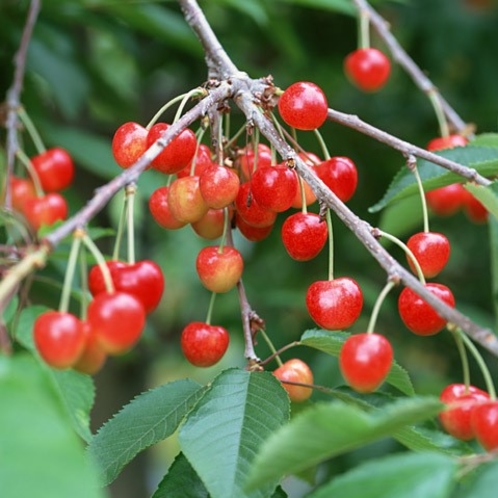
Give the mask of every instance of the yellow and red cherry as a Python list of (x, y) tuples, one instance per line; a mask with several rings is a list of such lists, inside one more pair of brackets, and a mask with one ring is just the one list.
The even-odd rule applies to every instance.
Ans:
[(185, 223), (193, 223), (201, 219), (207, 212), (209, 208), (201, 194), (199, 184), (199, 176), (189, 176), (175, 179), (170, 185), (168, 193), (168, 203), (170, 211), (173, 217), (179, 221)]
[(116, 162), (121, 168), (126, 169), (133, 165), (145, 152), (148, 148), (147, 143), (147, 138), (148, 132), (146, 128), (135, 122), (126, 122), (119, 127), (114, 134), (111, 146), (113, 156)]
[(273, 375), (281, 382), (283, 387), (287, 392), (291, 401), (298, 403), (306, 401), (312, 394), (312, 388), (304, 386), (297, 385), (286, 383), (289, 382), (293, 382), (311, 385), (313, 384), (313, 374), (309, 366), (302, 360), (295, 358), (287, 361), (273, 371)]
[(169, 206), (168, 196), (169, 190), (169, 186), (163, 186), (155, 190), (149, 198), (149, 209), (154, 220), (163, 228), (171, 230), (175, 230), (184, 227), (187, 223), (179, 220), (174, 217)]
[(233, 169), (218, 165), (213, 163), (205, 168), (199, 178), (199, 186), (200, 192), (207, 205), (213, 209), (221, 209), (231, 204), (235, 199), (238, 193), (240, 185), (240, 180), (237, 174)]

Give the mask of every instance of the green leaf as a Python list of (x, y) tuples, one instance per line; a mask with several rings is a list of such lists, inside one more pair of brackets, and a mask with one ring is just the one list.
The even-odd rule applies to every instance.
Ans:
[[(467, 145), (469, 146), (438, 151), (437, 154), (469, 167), (476, 169), (482, 176), (491, 176), (498, 173), (498, 148), (492, 147), (479, 146)], [(369, 208), (370, 213), (379, 211), (388, 205), (396, 201), (418, 193), (418, 186), (414, 174), (404, 165), (393, 180), (387, 191), (381, 200), (373, 206)], [(443, 168), (425, 160), (419, 160), (417, 166), (425, 191), (429, 191), (433, 189), (457, 182), (463, 182), (465, 179)]]
[(428, 453), (417, 454), (410, 453), (393, 455), (365, 463), (346, 473), (334, 479), (309, 496), (309, 498), (328, 498), (332, 496), (354, 498), (444, 498), (449, 497), (453, 484), (453, 478), (457, 469), (456, 462), (449, 457), (443, 455)]
[(250, 489), (317, 464), (325, 460), (387, 436), (391, 436), (401, 428), (432, 417), (441, 410), (442, 405), (435, 397), (404, 398), (367, 414), (360, 408), (337, 401), (318, 404), (294, 418), (291, 422), (274, 433), (263, 445), (250, 470), (247, 485)]
[(484, 206), (494, 217), (494, 218), (498, 219), (498, 184), (494, 182), (487, 187), (475, 185), (468, 183), (463, 186), (476, 198), (481, 202)]
[(472, 140), (471, 145), (482, 146), (494, 147), (498, 148), (498, 134), (496, 133), (484, 133), (477, 136)]
[[(301, 337), (300, 344), (315, 348), (333, 356), (338, 357), (343, 344), (350, 334), (343, 332), (332, 332), (320, 329), (312, 329), (305, 332)], [(405, 394), (410, 396), (414, 394), (414, 389), (407, 372), (398, 364), (395, 361), (385, 381), (395, 387)]]
[(51, 385), (51, 379), (36, 361), (25, 353), (20, 353), (11, 358), (0, 357), (0, 448), (0, 496), (7, 498), (24, 498), (28, 497), (47, 498), (65, 497), (78, 498), (101, 498), (105, 495), (99, 490), (95, 472), (86, 458), (81, 441), (72, 429), (66, 414), (61, 409)]
[(287, 394), (278, 381), (270, 372), (250, 372), (232, 369), (222, 372), (213, 382), (210, 389), (192, 411), (180, 431), (180, 443), (184, 453), (204, 483), (213, 498), (223, 498), (268, 497), (277, 484), (277, 479), (269, 479), (261, 486), (248, 493), (242, 487), (253, 459), (264, 440), (280, 428), (289, 416), (289, 402)]
[(152, 498), (209, 498), (209, 494), (201, 480), (182, 452), (177, 457), (160, 483)]
[(6, 307), (2, 311), (3, 316), (0, 316), (0, 324), (3, 320), (4, 323), (8, 323), (15, 316), (18, 306), (19, 302), (19, 298), (16, 294), (7, 304), (6, 302)]
[(498, 462), (494, 461), (487, 464), (483, 465), (473, 481), (467, 489), (466, 487), (465, 498), (495, 498), (498, 485)]
[(100, 480), (105, 485), (113, 481), (118, 475), (124, 466), (128, 463), (141, 451), (173, 434), (185, 416), (202, 396), (204, 389), (193, 381), (186, 379), (169, 383), (143, 393), (138, 396), (125, 406), (111, 419), (102, 426), (90, 442), (88, 449), (89, 453), (100, 469)]
[(490, 253), (491, 278), (492, 292), (492, 297), (494, 309), (495, 320), (498, 328), (498, 220), (492, 216), (489, 220)]

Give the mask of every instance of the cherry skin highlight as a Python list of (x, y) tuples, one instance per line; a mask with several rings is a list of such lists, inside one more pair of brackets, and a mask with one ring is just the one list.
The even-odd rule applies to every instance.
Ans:
[(192, 322), (183, 329), (181, 336), (181, 348), (186, 359), (195, 366), (200, 367), (209, 367), (214, 365), (219, 362), (224, 355), (229, 345), (229, 334), (227, 330), (220, 326), (216, 326), (201, 322)]
[(306, 363), (299, 359), (295, 358), (287, 361), (277, 368), (273, 373), (276, 378), (282, 382), (282, 386), (287, 392), (291, 401), (298, 403), (309, 399), (312, 394), (312, 388), (308, 387), (289, 384), (285, 383), (285, 381), (296, 382), (313, 385), (313, 373)]

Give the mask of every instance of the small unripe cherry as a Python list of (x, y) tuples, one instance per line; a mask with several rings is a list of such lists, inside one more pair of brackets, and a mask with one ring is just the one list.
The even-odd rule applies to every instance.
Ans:
[(274, 376), (282, 382), (282, 386), (287, 392), (291, 401), (299, 403), (309, 399), (312, 393), (312, 388), (308, 387), (290, 384), (285, 382), (297, 382), (312, 385), (313, 383), (313, 373), (306, 363), (299, 359), (295, 358), (287, 361), (277, 368), (273, 373)]

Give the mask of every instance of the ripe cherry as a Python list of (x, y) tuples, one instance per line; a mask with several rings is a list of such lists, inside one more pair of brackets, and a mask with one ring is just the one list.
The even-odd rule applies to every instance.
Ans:
[(489, 400), (489, 394), (474, 386), (465, 386), (465, 384), (451, 384), (444, 388), (440, 395), (440, 400), (449, 407), (439, 414), (439, 419), (446, 432), (458, 439), (466, 441), (473, 439), (475, 437), (471, 422), (473, 409), (477, 406)]
[(209, 166), (205, 168), (199, 178), (199, 186), (200, 192), (207, 205), (211, 208), (216, 209), (220, 209), (226, 207), (234, 201), (237, 195), (240, 185), (240, 181), (236, 172), (232, 169), (222, 166), (217, 165), (213, 163)]
[[(133, 264), (117, 261), (110, 261), (106, 263), (110, 271), (112, 280), (116, 291), (124, 292), (130, 294), (139, 300), (144, 307), (146, 313), (150, 313), (156, 308), (160, 301), (164, 290), (164, 277), (161, 269), (154, 261), (148, 260), (142, 260)], [(106, 292), (105, 282), (99, 265), (96, 265), (91, 268), (88, 281), (89, 289), (93, 296)]]
[(52, 311), (47, 311), (37, 317), (34, 326), (33, 336), (37, 350), (46, 363), (55, 368), (60, 369), (70, 368), (77, 361), (83, 350), (85, 345), (85, 333), (82, 322), (72, 314), (66, 312)]
[(327, 117), (328, 109), (328, 105), (326, 97), (320, 87), (313, 83), (304, 81), (294, 83), (287, 88), (280, 97), (278, 104), (279, 113), (286, 124), (297, 129), (304, 130), (313, 130), (322, 126)]
[(355, 164), (349, 157), (335, 156), (315, 166), (315, 170), (320, 179), (335, 193), (337, 197), (344, 202), (348, 201), (353, 195), (356, 190), (358, 179), (357, 169)]
[(224, 209), (209, 209), (205, 215), (199, 220), (191, 224), (191, 226), (195, 233), (201, 237), (208, 240), (215, 240), (222, 236), (225, 224), (225, 209), (228, 209), (229, 223), (233, 216), (233, 209), (229, 207)]
[(31, 162), (35, 171), (39, 178), (42, 189), (46, 192), (54, 192), (62, 190), (69, 186), (72, 182), (74, 177), (74, 165), (71, 157), (65, 149), (58, 147), (49, 149), (31, 158)]
[(327, 223), (314, 213), (305, 213), (299, 212), (288, 217), (283, 223), (281, 233), (283, 244), (289, 255), (294, 259), (300, 261), (306, 261), (315, 258), (323, 248), (327, 240), (328, 234)]
[(346, 74), (356, 86), (362, 90), (371, 92), (379, 90), (385, 85), (389, 77), (391, 69), (391, 63), (385, 54), (378, 49), (370, 47), (355, 50), (346, 57), (344, 65), (344, 69)]
[[(187, 166), (193, 158), (197, 145), (197, 141), (194, 132), (187, 127), (167, 145), (152, 162), (153, 168), (165, 174), (172, 174), (177, 173)], [(157, 123), (150, 128), (147, 137), (147, 147), (149, 147), (160, 138), (163, 133), (171, 126), (165, 123)]]
[(126, 122), (117, 129), (113, 137), (111, 146), (114, 159), (121, 168), (126, 169), (133, 165), (145, 152), (148, 148), (147, 143), (147, 138), (148, 130), (136, 122)]
[(181, 222), (188, 223), (193, 223), (201, 219), (207, 212), (209, 208), (201, 194), (199, 186), (199, 176), (189, 176), (176, 179), (170, 184), (168, 194), (168, 205), (172, 216)]
[[(192, 175), (201, 176), (204, 170), (213, 164), (211, 157), (211, 150), (207, 145), (203, 144), (199, 144), (196, 155), (192, 159), (188, 165), (178, 172), (176, 174), (178, 178)], [(194, 167), (192, 172), (192, 166), (195, 161)]]
[(260, 142), (257, 147), (257, 155), (252, 145), (248, 145), (239, 150), (236, 164), (240, 170), (241, 176), (244, 180), (249, 180), (252, 176), (253, 172), (258, 168), (272, 165), (272, 159), (271, 150), (269, 146)]
[[(410, 288), (405, 287), (400, 294), (398, 301), (398, 310), (401, 318), (408, 329), (418, 335), (426, 336), (433, 335), (441, 331), (446, 324), (446, 320), (442, 317), (424, 300)], [(454, 307), (455, 303), (454, 297), (449, 288), (444, 285), (436, 283), (425, 283), (426, 289), (443, 301), (449, 306)]]
[(462, 187), (464, 191), (463, 196), (463, 208), (465, 213), (472, 222), (476, 223), (485, 223), (488, 218), (488, 212), (484, 205), (468, 191)]
[(464, 199), (467, 193), (467, 192), (461, 184), (455, 183), (426, 192), (426, 198), (428, 205), (434, 213), (440, 216), (449, 216), (456, 213), (464, 204)]
[(29, 199), (36, 197), (36, 192), (33, 183), (30, 179), (11, 176), (10, 180), (11, 196), (12, 208), (20, 212), (23, 212), (25, 203)]
[(240, 185), (239, 191), (235, 200), (235, 206), (237, 211), (241, 218), (243, 218), (246, 223), (255, 227), (261, 228), (269, 226), (274, 224), (276, 219), (277, 213), (273, 211), (261, 207), (254, 198), (252, 194), (250, 182), (246, 182)]
[(471, 420), (472, 428), (479, 443), (488, 451), (492, 451), (498, 449), (498, 401), (489, 401), (488, 403), (476, 405), (472, 411)]
[(89, 322), (85, 321), (82, 323), (85, 330), (85, 335), (86, 339), (83, 351), (73, 367), (77, 371), (91, 375), (96, 374), (103, 366), (107, 358), (107, 353), (102, 349), (94, 332)]
[(239, 251), (233, 247), (229, 246), (225, 246), (221, 247), (216, 245), (205, 247), (199, 252), (196, 261), (196, 269), (200, 279), (204, 286), (213, 292), (220, 293), (228, 292), (237, 284), (242, 275), (244, 264), (243, 259)]
[(181, 336), (181, 348), (186, 359), (195, 366), (200, 367), (209, 367), (214, 365), (219, 362), (225, 353), (229, 345), (229, 333), (225, 328), (201, 322), (192, 322), (183, 329)]
[(155, 221), (163, 228), (173, 230), (184, 227), (187, 223), (176, 219), (171, 212), (168, 200), (169, 186), (164, 186), (155, 190), (149, 198), (149, 209)]
[(287, 361), (277, 368), (273, 373), (276, 378), (282, 382), (282, 386), (287, 392), (291, 401), (299, 403), (309, 399), (312, 393), (312, 388), (310, 387), (301, 386), (285, 383), (288, 382), (297, 382), (312, 385), (313, 383), (313, 373), (307, 364), (299, 359), (295, 358)]
[(427, 150), (431, 151), (435, 151), (440, 150), (462, 146), (462, 147), (468, 144), (468, 139), (461, 135), (457, 134), (454, 134), (443, 137), (437, 137), (431, 140), (427, 145)]
[[(435, 276), (445, 267), (450, 255), (450, 244), (447, 238), (443, 234), (435, 232), (420, 232), (411, 236), (407, 242), (407, 247), (411, 250), (418, 262), (422, 270), (423, 275), (427, 278), (431, 278)], [(416, 272), (415, 266), (410, 258), (407, 255), (407, 260), (412, 271)]]
[(306, 303), (308, 311), (311, 317), (321, 328), (332, 330), (338, 330), (350, 327), (357, 319), (360, 316), (363, 304), (363, 295), (360, 287), (355, 280), (347, 277), (342, 277), (331, 280), (321, 281), (316, 281), (309, 286), (306, 296)]
[(97, 340), (102, 349), (109, 354), (116, 355), (125, 353), (137, 342), (141, 335), (145, 322), (145, 311), (143, 306), (137, 298), (129, 294), (122, 292), (109, 293), (105, 292), (96, 295), (89, 305), (88, 310), (88, 320), (97, 338)]
[(290, 208), (294, 200), (296, 190), (298, 186), (295, 172), (286, 166), (280, 165), (274, 166), (266, 166), (257, 168), (254, 172), (250, 182), (252, 194), (258, 205), (265, 209), (277, 212), (283, 212)]
[(369, 393), (374, 391), (383, 383), (391, 368), (393, 360), (393, 352), (391, 344), (383, 335), (372, 333), (363, 333), (350, 336), (344, 343), (341, 349), (339, 357), (339, 364), (342, 375), (349, 385), (355, 390), (361, 393)]
[(58, 193), (49, 193), (43, 196), (30, 198), (25, 201), (23, 212), (28, 222), (35, 231), (39, 230), (44, 225), (50, 226), (57, 221), (66, 219), (68, 212), (68, 207), (65, 198)]
[(272, 231), (274, 226), (273, 224), (263, 227), (255, 227), (245, 222), (243, 218), (236, 212), (235, 215), (235, 222), (236, 226), (243, 236), (248, 240), (252, 242), (256, 242), (266, 239)]

